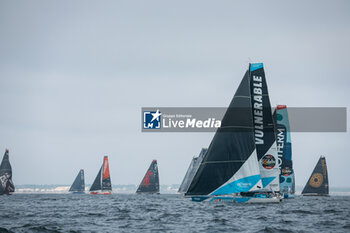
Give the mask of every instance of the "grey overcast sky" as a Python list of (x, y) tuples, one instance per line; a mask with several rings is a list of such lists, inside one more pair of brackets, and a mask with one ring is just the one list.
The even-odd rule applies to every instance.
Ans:
[[(215, 107), (224, 107), (228, 105), (250, 62), (264, 62), (272, 105), (285, 104), (291, 107), (350, 107), (350, 80), (348, 76), (350, 47), (350, 1), (345, 0), (325, 1), (233, 1), (227, 0), (169, 1), (159, 0), (73, 1), (59, 0), (7, 1), (1, 0), (0, 8), (0, 154), (9, 148), (15, 184), (71, 184), (80, 168), (85, 169), (87, 183), (92, 183), (102, 162), (103, 155), (108, 154), (110, 158), (110, 167), (113, 184), (138, 184), (152, 159), (158, 159), (161, 184), (179, 184), (182, 179), (193, 156), (200, 152), (201, 147), (208, 147), (214, 133), (140, 133), (140, 107), (147, 106), (180, 107), (184, 106)], [(305, 184), (320, 155), (326, 155), (329, 170), (330, 186), (350, 186), (348, 177), (350, 161), (349, 151), (350, 137), (347, 133), (292, 133), (294, 163), (297, 186)]]

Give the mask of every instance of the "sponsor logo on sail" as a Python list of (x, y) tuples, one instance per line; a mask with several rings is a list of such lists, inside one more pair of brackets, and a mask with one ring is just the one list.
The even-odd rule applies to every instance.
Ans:
[(285, 138), (286, 129), (282, 125), (278, 125), (277, 130), (277, 150), (279, 162), (280, 166), (282, 163), (282, 159), (284, 151), (285, 143)]
[(310, 182), (310, 185), (314, 188), (319, 188), (323, 183), (323, 175), (320, 173), (316, 173), (314, 174), (313, 174), (311, 178), (309, 184)]
[(5, 175), (0, 176), (0, 182), (1, 186), (5, 189), (8, 181), (10, 180), (10, 175), (7, 173), (3, 174)]
[(263, 110), (262, 81), (262, 76), (259, 76), (253, 75), (252, 82), (253, 80), (252, 96), (253, 94), (253, 111), (254, 121), (255, 139), (255, 143), (258, 144), (264, 144), (263, 119)]
[(269, 154), (266, 154), (266, 156), (265, 154), (261, 160), (261, 163), (264, 168), (267, 169), (271, 169), (275, 167), (276, 163), (276, 159), (274, 158), (275, 157)]
[(292, 173), (292, 169), (288, 168), (290, 167), (286, 167), (282, 169), (282, 175), (286, 176), (290, 176)]
[(243, 188), (249, 188), (253, 185), (252, 184), (248, 182), (249, 183), (245, 183), (241, 182), (237, 184), (238, 187)]

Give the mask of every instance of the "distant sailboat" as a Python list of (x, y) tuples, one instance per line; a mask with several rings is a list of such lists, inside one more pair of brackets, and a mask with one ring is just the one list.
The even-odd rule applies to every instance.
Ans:
[(78, 194), (85, 193), (85, 184), (84, 175), (84, 171), (85, 170), (81, 169), (78, 174), (70, 188), (69, 191), (70, 192)]
[(197, 171), (204, 157), (204, 156), (208, 149), (203, 147), (199, 155), (199, 156), (192, 158), (192, 160), (183, 180), (178, 190), (179, 193), (186, 193)]
[(262, 62), (254, 64), (250, 64), (249, 69), (244, 76), (221, 122), (221, 126), (217, 131), (185, 195), (192, 197), (192, 201), (215, 201), (256, 202), (279, 202), (280, 198), (277, 194), (279, 190), (279, 170), (277, 164), (277, 152), (272, 114)]
[(14, 192), (15, 190), (14, 183), (13, 185), (12, 178), (12, 169), (9, 160), (9, 151), (7, 148), (6, 150), (2, 160), (0, 167), (0, 195), (5, 194), (10, 194)]
[(112, 194), (112, 188), (110, 175), (109, 168), (108, 160), (108, 156), (104, 156), (103, 163), (92, 185), (90, 189), (90, 194)]
[(159, 194), (159, 175), (157, 163), (157, 160), (153, 160), (145, 175), (140, 184), (136, 192), (138, 194)]
[(287, 105), (278, 105), (274, 113), (274, 117), (276, 124), (276, 129), (277, 149), (278, 155), (280, 162), (281, 171), (280, 176), (280, 193), (283, 194), (284, 198), (290, 198), (294, 197), (295, 189), (295, 179), (292, 160), (292, 156), (291, 139), (289, 121), (288, 116)]
[(307, 196), (327, 196), (329, 193), (328, 179), (328, 175), (326, 161), (324, 156), (321, 156), (309, 179), (302, 192), (302, 195)]

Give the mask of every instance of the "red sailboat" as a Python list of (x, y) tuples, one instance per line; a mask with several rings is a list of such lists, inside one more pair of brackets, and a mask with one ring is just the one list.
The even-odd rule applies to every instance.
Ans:
[(108, 156), (104, 156), (103, 163), (92, 185), (90, 189), (90, 194), (104, 194), (109, 195), (107, 194), (112, 194), (112, 187), (109, 169), (108, 158)]

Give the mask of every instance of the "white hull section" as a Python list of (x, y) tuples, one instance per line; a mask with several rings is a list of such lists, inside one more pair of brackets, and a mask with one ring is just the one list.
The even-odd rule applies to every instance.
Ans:
[(278, 203), (282, 202), (283, 197), (279, 196), (267, 197), (250, 197), (238, 196), (228, 195), (224, 195), (222, 196), (202, 196), (192, 197), (192, 201), (199, 202), (205, 201), (206, 202), (219, 202), (248, 203)]
[[(244, 163), (238, 171), (226, 182), (218, 188), (208, 195), (227, 195), (239, 192), (243, 192), (260, 190), (262, 187), (259, 165), (258, 166), (256, 148), (249, 157)], [(251, 179), (248, 177), (252, 177)]]
[[(260, 174), (262, 179), (263, 188), (262, 191), (273, 191), (278, 192), (280, 189), (279, 177), (280, 173), (280, 167), (277, 150), (277, 145), (276, 141), (275, 141), (270, 148), (260, 160), (259, 163)], [(266, 158), (269, 156), (273, 156), (275, 163), (274, 167), (272, 169), (270, 165), (266, 163)]]
[(250, 198), (240, 197), (236, 197), (235, 200), (236, 203), (279, 203), (281, 202), (283, 198), (279, 197), (263, 198), (256, 198), (254, 197)]

